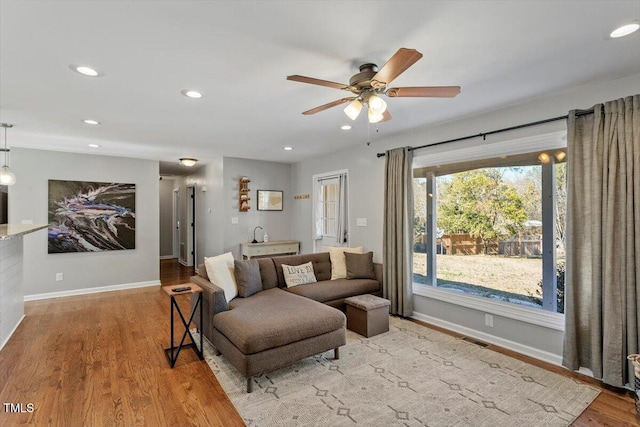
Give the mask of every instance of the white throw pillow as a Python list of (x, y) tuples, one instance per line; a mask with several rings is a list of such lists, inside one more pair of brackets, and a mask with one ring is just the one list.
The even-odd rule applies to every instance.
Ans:
[(235, 278), (234, 269), (234, 259), (232, 253), (228, 252), (219, 256), (204, 258), (206, 271), (210, 281), (217, 286), (224, 290), (225, 299), (229, 302), (238, 295), (238, 289)]
[(359, 247), (352, 248), (346, 247), (330, 247), (329, 250), (331, 265), (332, 274), (331, 275), (331, 280), (346, 278), (347, 273), (346, 268), (346, 260), (344, 252), (348, 252), (352, 253), (363, 254), (363, 246)]
[(284, 264), (282, 266), (285, 282), (288, 288), (300, 285), (317, 282), (314, 272), (312, 262), (308, 262), (308, 263), (296, 266), (292, 266)]

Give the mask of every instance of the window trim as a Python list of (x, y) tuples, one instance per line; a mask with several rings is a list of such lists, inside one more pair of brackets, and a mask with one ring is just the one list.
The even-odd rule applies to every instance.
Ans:
[[(438, 147), (434, 147), (434, 152), (425, 147), (420, 156), (414, 156), (412, 169), (442, 165), (466, 161), (470, 162), (507, 155), (522, 154), (534, 151), (540, 151), (566, 148), (566, 130), (560, 130), (533, 135), (471, 146), (467, 142), (449, 150), (440, 151)], [(413, 283), (413, 294), (503, 317), (564, 332), (565, 328), (565, 315), (540, 308), (527, 307), (503, 301), (493, 300), (483, 297), (442, 289), (435, 286)]]
[[(465, 144), (447, 151), (429, 153), (428, 149), (422, 149), (423, 153), (419, 155), (414, 155), (413, 165), (413, 169), (464, 162), (468, 162), (518, 154), (523, 154), (531, 152), (548, 150), (566, 148), (566, 130), (561, 131), (549, 132), (537, 135), (491, 143), (484, 143), (471, 146)], [(441, 147), (433, 147), (436, 149)]]
[(559, 331), (565, 331), (565, 316), (561, 313), (556, 313), (540, 308), (527, 307), (508, 302), (490, 299), (465, 293), (452, 291), (426, 285), (413, 283), (413, 293), (420, 296), (472, 309), (486, 313), (527, 323)]

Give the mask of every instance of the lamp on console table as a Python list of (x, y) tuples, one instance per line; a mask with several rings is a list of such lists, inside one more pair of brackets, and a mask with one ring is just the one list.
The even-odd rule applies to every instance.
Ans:
[(258, 243), (258, 240), (257, 242), (256, 237), (255, 235), (256, 231), (258, 228), (262, 230), (264, 229), (260, 226), (258, 226), (254, 228), (254, 230), (253, 234), (254, 238), (252, 242), (250, 243)]

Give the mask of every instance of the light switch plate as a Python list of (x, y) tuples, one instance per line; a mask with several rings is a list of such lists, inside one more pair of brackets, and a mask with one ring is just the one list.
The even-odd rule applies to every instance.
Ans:
[(367, 218), (357, 218), (356, 223), (356, 225), (360, 227), (365, 226), (367, 226)]
[(232, 217), (231, 219), (231, 223), (234, 224), (238, 224), (238, 217)]

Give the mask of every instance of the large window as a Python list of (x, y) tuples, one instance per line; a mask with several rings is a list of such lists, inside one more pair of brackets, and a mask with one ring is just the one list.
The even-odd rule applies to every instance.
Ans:
[(448, 290), (562, 313), (564, 309), (564, 254), (566, 193), (565, 150), (556, 150), (500, 157), (492, 159), (423, 168), (414, 170), (414, 186), (415, 204), (413, 274), (415, 283), (430, 285)]

